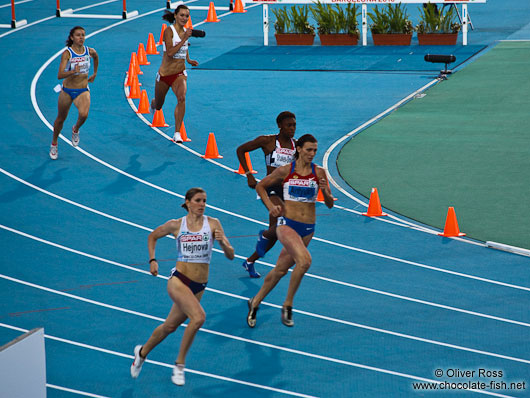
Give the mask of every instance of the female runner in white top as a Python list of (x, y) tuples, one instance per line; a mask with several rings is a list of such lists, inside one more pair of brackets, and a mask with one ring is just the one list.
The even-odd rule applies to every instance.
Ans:
[(165, 322), (156, 328), (146, 343), (136, 346), (134, 350), (135, 359), (131, 367), (131, 375), (134, 379), (139, 375), (143, 363), (149, 352), (180, 326), (189, 317), (189, 322), (184, 333), (172, 377), (172, 382), (178, 385), (184, 385), (184, 367), (186, 355), (197, 332), (205, 321), (205, 312), (200, 304), (200, 300), (204, 292), (208, 279), (210, 258), (214, 240), (218, 241), (226, 257), (231, 260), (234, 258), (234, 250), (224, 233), (222, 226), (218, 219), (210, 217), (204, 215), (206, 204), (206, 192), (200, 188), (192, 188), (186, 193), (185, 202), (182, 206), (188, 211), (188, 215), (182, 218), (170, 220), (157, 228), (148, 236), (148, 247), (150, 258), (150, 271), (154, 276), (158, 275), (158, 263), (155, 257), (155, 248), (157, 240), (173, 233), (177, 241), (178, 258), (176, 266), (172, 271), (168, 283), (167, 289), (173, 305)]

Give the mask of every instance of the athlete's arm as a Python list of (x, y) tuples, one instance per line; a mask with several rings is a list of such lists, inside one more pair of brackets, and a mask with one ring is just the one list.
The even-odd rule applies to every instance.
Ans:
[(248, 166), (246, 162), (245, 155), (246, 152), (251, 152), (257, 149), (261, 148), (265, 151), (266, 144), (268, 143), (268, 136), (260, 136), (252, 140), (247, 142), (239, 146), (236, 150), (237, 157), (247, 177), (247, 182), (249, 187), (253, 189), (257, 186), (257, 182), (254, 176), (252, 175), (251, 170), (248, 170)]
[(334, 199), (331, 193), (330, 187), (329, 186), (329, 182), (327, 178), (327, 175), (323, 167), (316, 166), (316, 172), (318, 180), (319, 188), (323, 194), (325, 203), (328, 208), (332, 208), (334, 205)]
[(184, 44), (187, 39), (191, 36), (191, 29), (187, 29), (184, 33), (182, 38), (180, 42), (173, 46), (173, 33), (172, 29), (166, 29), (164, 32), (164, 40), (166, 49), (166, 53), (169, 57), (173, 57), (180, 49)]
[(228, 259), (233, 260), (235, 256), (235, 251), (225, 234), (223, 229), (219, 220), (215, 218), (209, 218), (211, 227), (212, 227), (213, 235), (214, 239), (218, 241), (225, 255)]
[(279, 217), (283, 211), (283, 207), (279, 205), (276, 205), (270, 200), (266, 190), (269, 186), (280, 185), (289, 173), (291, 166), (290, 164), (288, 165), (282, 166), (275, 169), (271, 174), (267, 175), (264, 179), (260, 181), (256, 187), (256, 191), (269, 211), (271, 216), (275, 217)]
[(181, 220), (171, 220), (162, 225), (158, 227), (149, 234), (148, 239), (148, 243), (149, 259), (154, 261), (150, 261), (150, 271), (152, 275), (157, 276), (158, 274), (158, 262), (156, 261), (155, 252), (156, 244), (157, 240), (170, 234), (177, 234), (180, 228)]
[(58, 75), (58, 79), (60, 80), (74, 75), (79, 72), (79, 65), (76, 65), (76, 66), (74, 70), (66, 71), (65, 70), (67, 63), (70, 58), (70, 52), (67, 50), (65, 50), (62, 55), (59, 67)]
[(97, 74), (99, 62), (99, 57), (95, 49), (91, 48), (89, 48), (89, 53), (93, 60), (93, 74), (88, 78), (88, 82), (92, 83), (95, 79)]

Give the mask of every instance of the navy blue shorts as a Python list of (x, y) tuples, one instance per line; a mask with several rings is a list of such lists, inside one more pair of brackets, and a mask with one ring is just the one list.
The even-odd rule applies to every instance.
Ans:
[(183, 274), (178, 272), (176, 269), (173, 269), (171, 273), (170, 277), (174, 276), (181, 280), (187, 287), (189, 287), (193, 294), (195, 295), (205, 289), (207, 285), (207, 283), (201, 283), (195, 282), (193, 281)]
[(63, 87), (62, 90), (69, 95), (72, 99), (73, 100), (75, 100), (75, 98), (84, 92), (89, 91), (88, 86), (87, 88), (83, 88), (75, 89)]
[(296, 231), (302, 238), (314, 232), (316, 224), (308, 224), (295, 221), (286, 217), (279, 217), (277, 221), (277, 226), (286, 225), (290, 227)]

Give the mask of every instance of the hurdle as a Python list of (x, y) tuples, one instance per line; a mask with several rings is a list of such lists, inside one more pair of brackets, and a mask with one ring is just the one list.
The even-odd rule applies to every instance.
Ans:
[[(0, 28), (12, 28), (14, 29), (23, 26), (27, 24), (27, 20), (23, 19), (24, 20), (17, 21), (15, 15), (15, 1), (11, 0), (11, 23), (9, 24), (0, 24)], [(26, 1), (21, 1), (18, 3), (22, 3)]]
[[(60, 0), (56, 0), (56, 17), (84, 18), (105, 19), (127, 19), (138, 15), (138, 10), (127, 12), (126, 0), (122, 0), (123, 8), (121, 15), (101, 14), (78, 14), (74, 13), (73, 9), (61, 10), (60, 4)], [(111, 3), (119, 0), (108, 0), (91, 6), (101, 5)]]
[[(367, 4), (374, 4), (378, 5), (403, 3), (404, 4), (421, 4), (427, 2), (441, 4), (452, 4), (455, 6), (460, 3), (462, 8), (461, 17), (463, 41), (463, 45), (468, 45), (468, 27), (469, 21), (468, 8), (468, 4), (486, 3), (488, 0), (319, 0), (323, 4), (345, 4), (349, 3), (361, 5), (362, 29), (362, 45), (367, 46), (368, 20)], [(264, 46), (268, 46), (269, 23), (269, 5), (278, 4), (293, 4), (308, 5), (316, 3), (318, 0), (253, 0), (248, 1), (255, 4), (262, 4), (263, 8), (263, 22)]]

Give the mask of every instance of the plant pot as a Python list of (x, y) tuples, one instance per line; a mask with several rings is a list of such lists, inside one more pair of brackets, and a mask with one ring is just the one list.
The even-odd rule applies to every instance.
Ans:
[(319, 34), (321, 45), (333, 46), (333, 45), (337, 46), (356, 45), (358, 44), (358, 39), (357, 35), (353, 34)]
[(417, 33), (419, 45), (456, 45), (458, 37), (458, 33), (422, 33), (424, 34)]
[(401, 33), (393, 34), (376, 34), (372, 33), (372, 37), (373, 39), (374, 45), (378, 46), (385, 45), (410, 45), (412, 37), (412, 33), (408, 34), (399, 34)]
[(275, 34), (277, 45), (313, 45), (315, 36), (314, 34), (303, 34), (289, 33), (287, 34)]

